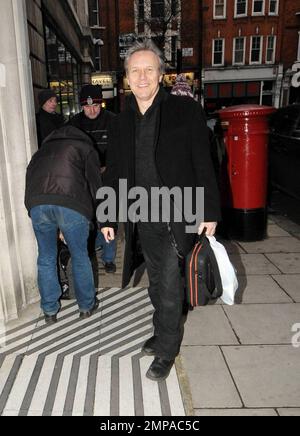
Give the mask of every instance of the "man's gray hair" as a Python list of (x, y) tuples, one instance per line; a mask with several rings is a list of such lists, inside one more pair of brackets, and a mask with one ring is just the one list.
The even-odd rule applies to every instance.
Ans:
[(165, 63), (164, 59), (163, 54), (161, 51), (154, 43), (151, 39), (145, 39), (141, 41), (136, 41), (129, 49), (125, 58), (124, 64), (126, 72), (127, 74), (128, 70), (128, 65), (130, 57), (137, 52), (144, 51), (150, 51), (152, 52), (158, 57), (159, 61), (160, 70), (161, 74), (165, 74)]

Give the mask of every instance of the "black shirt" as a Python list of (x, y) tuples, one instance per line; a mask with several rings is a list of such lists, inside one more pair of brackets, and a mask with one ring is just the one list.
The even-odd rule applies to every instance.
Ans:
[(114, 114), (110, 112), (102, 109), (99, 115), (96, 119), (90, 119), (82, 112), (74, 117), (69, 124), (80, 129), (89, 135), (93, 141), (98, 152), (101, 163), (101, 167), (106, 167), (106, 159), (107, 149), (109, 137), (109, 132), (111, 128), (112, 121), (115, 116)]
[(157, 95), (151, 107), (146, 112), (144, 115), (141, 114), (135, 99), (132, 100), (131, 105), (136, 112), (135, 119), (136, 130), (135, 163), (135, 186), (144, 188), (147, 192), (148, 196), (148, 216), (149, 222), (151, 217), (151, 206), (153, 211), (153, 207), (159, 214), (159, 221), (161, 221), (161, 206), (158, 204), (151, 204), (151, 188), (156, 187), (161, 187), (160, 179), (155, 162), (155, 150), (160, 118), (160, 105), (164, 96), (164, 91), (161, 89)]

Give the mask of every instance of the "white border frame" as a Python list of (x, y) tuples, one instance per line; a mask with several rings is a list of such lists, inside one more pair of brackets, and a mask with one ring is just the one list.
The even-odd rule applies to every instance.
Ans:
[[(276, 56), (277, 40), (277, 36), (275, 35), (267, 35), (266, 38), (266, 50), (265, 59), (265, 63), (271, 65), (275, 63)], [(267, 59), (268, 47), (268, 41), (270, 37), (273, 37), (274, 39), (274, 43), (273, 54), (272, 61), (268, 61)]]
[(263, 8), (262, 12), (254, 12), (254, 8), (255, 0), (252, 0), (252, 16), (265, 16), (265, 8), (266, 4), (265, 0), (261, 0), (259, 1), (263, 1)]
[(245, 14), (239, 14), (238, 16), (237, 11), (237, 0), (235, 0), (234, 9), (234, 18), (238, 18), (247, 17), (248, 15), (248, 9), (249, 3), (248, 5), (248, 0), (246, 0), (246, 10)]
[(216, 9), (216, 0), (214, 0), (213, 7), (213, 19), (215, 20), (219, 20), (226, 19), (227, 17), (227, 0), (224, 0), (224, 15), (222, 16), (217, 16), (215, 15)]
[[(246, 36), (238, 36), (233, 38), (233, 50), (232, 61), (232, 65), (236, 66), (240, 66), (245, 65), (246, 53), (246, 40), (247, 40)], [(235, 58), (236, 44), (236, 40), (238, 39), (242, 39), (244, 40), (244, 44), (243, 59), (242, 63), (240, 62), (235, 62)]]
[[(249, 65), (261, 65), (262, 63), (262, 59), (263, 41), (264, 37), (261, 35), (252, 35), (251, 37), (250, 48), (249, 61)], [(252, 52), (253, 46), (253, 38), (259, 38), (261, 39), (260, 48), (260, 58), (258, 62), (255, 62), (251, 61)]]
[[(214, 38), (212, 41), (212, 66), (215, 67), (222, 67), (224, 66), (225, 54), (225, 38)], [(222, 64), (216, 64), (214, 63), (215, 47), (215, 41), (219, 41), (217, 40), (222, 40), (223, 42), (223, 44), (222, 49), (223, 47), (222, 54)]]
[(275, 13), (270, 11), (271, 1), (272, 0), (269, 0), (269, 6), (268, 15), (271, 16), (278, 16), (279, 14), (279, 4), (280, 0), (277, 0), (276, 12)]

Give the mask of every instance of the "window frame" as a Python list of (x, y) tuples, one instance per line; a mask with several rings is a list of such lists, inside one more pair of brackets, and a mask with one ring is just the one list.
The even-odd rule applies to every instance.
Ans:
[[(276, 57), (276, 52), (277, 36), (275, 35), (267, 35), (266, 40), (266, 52), (265, 63), (270, 65), (275, 63)], [(274, 43), (273, 50), (272, 61), (268, 61), (267, 59), (268, 53), (269, 48), (268, 47), (269, 38), (274, 38)]]
[(164, 0), (153, 0), (154, 1), (156, 2), (156, 6), (158, 6), (160, 4), (163, 8), (163, 15), (161, 15), (153, 16), (154, 8), (152, 4), (152, 0), (150, 2), (150, 10), (151, 8), (150, 14), (151, 20), (156, 20), (165, 19), (166, 9), (166, 4)]
[(238, 0), (235, 0), (234, 13), (234, 18), (238, 18), (247, 17), (248, 15), (248, 0), (245, 0), (246, 4), (245, 13), (243, 14), (237, 14), (237, 5)]
[[(262, 57), (263, 41), (264, 37), (261, 35), (252, 35), (251, 38), (250, 48), (249, 65), (261, 65), (262, 63)], [(253, 40), (254, 38), (260, 38), (260, 54), (259, 61), (252, 61), (253, 42)]]
[[(252, 16), (264, 16), (265, 14), (265, 8), (266, 4), (265, 0), (252, 0)], [(262, 8), (262, 12), (254, 12), (254, 6), (256, 1), (262, 1), (263, 3)]]
[[(234, 37), (233, 40), (233, 50), (232, 65), (240, 66), (245, 65), (246, 55), (246, 38), (245, 36), (242, 36), (238, 37)], [(243, 39), (244, 43), (243, 50), (243, 61), (241, 62), (235, 62), (236, 46), (236, 40), (239, 39)]]
[[(271, 12), (271, 0), (270, 0), (269, 1), (269, 8), (268, 15), (271, 16), (278, 16), (279, 14), (279, 0), (275, 0), (276, 1), (276, 10), (275, 12)], [(273, 2), (274, 0), (272, 0)]]
[(227, 0), (222, 0), (220, 1), (224, 1), (224, 5), (223, 16), (217, 16), (216, 13), (217, 0), (214, 0), (213, 15), (213, 19), (215, 20), (219, 20), (226, 19), (227, 17)]
[[(224, 66), (225, 58), (225, 38), (215, 38), (211, 41), (213, 41), (212, 50), (212, 66), (215, 67), (222, 67)], [(218, 64), (220, 63), (217, 64), (214, 62), (215, 58), (215, 42), (218, 41), (222, 41), (222, 63)]]
[[(91, 29), (98, 28), (99, 28), (100, 24), (100, 10), (99, 1), (96, 1), (95, 7), (97, 8), (95, 10), (94, 5), (95, 4), (91, 5), (90, 3), (90, 13), (92, 13), (93, 19), (97, 16), (96, 21), (97, 24), (91, 25)], [(90, 19), (91, 20), (92, 20), (91, 16)]]
[[(138, 22), (144, 22), (145, 18), (145, 0), (138, 0), (137, 8), (138, 18)], [(141, 13), (142, 10), (142, 15)]]

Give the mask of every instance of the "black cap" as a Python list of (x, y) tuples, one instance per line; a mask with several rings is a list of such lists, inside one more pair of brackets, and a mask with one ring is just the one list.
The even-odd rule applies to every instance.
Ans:
[(102, 102), (102, 87), (99, 85), (86, 85), (81, 89), (80, 96), (80, 102), (81, 106), (91, 105), (96, 104), (101, 104)]
[(50, 99), (54, 97), (57, 99), (57, 96), (54, 91), (50, 89), (46, 89), (46, 90), (41, 91), (38, 96), (38, 99), (40, 107), (41, 107)]

